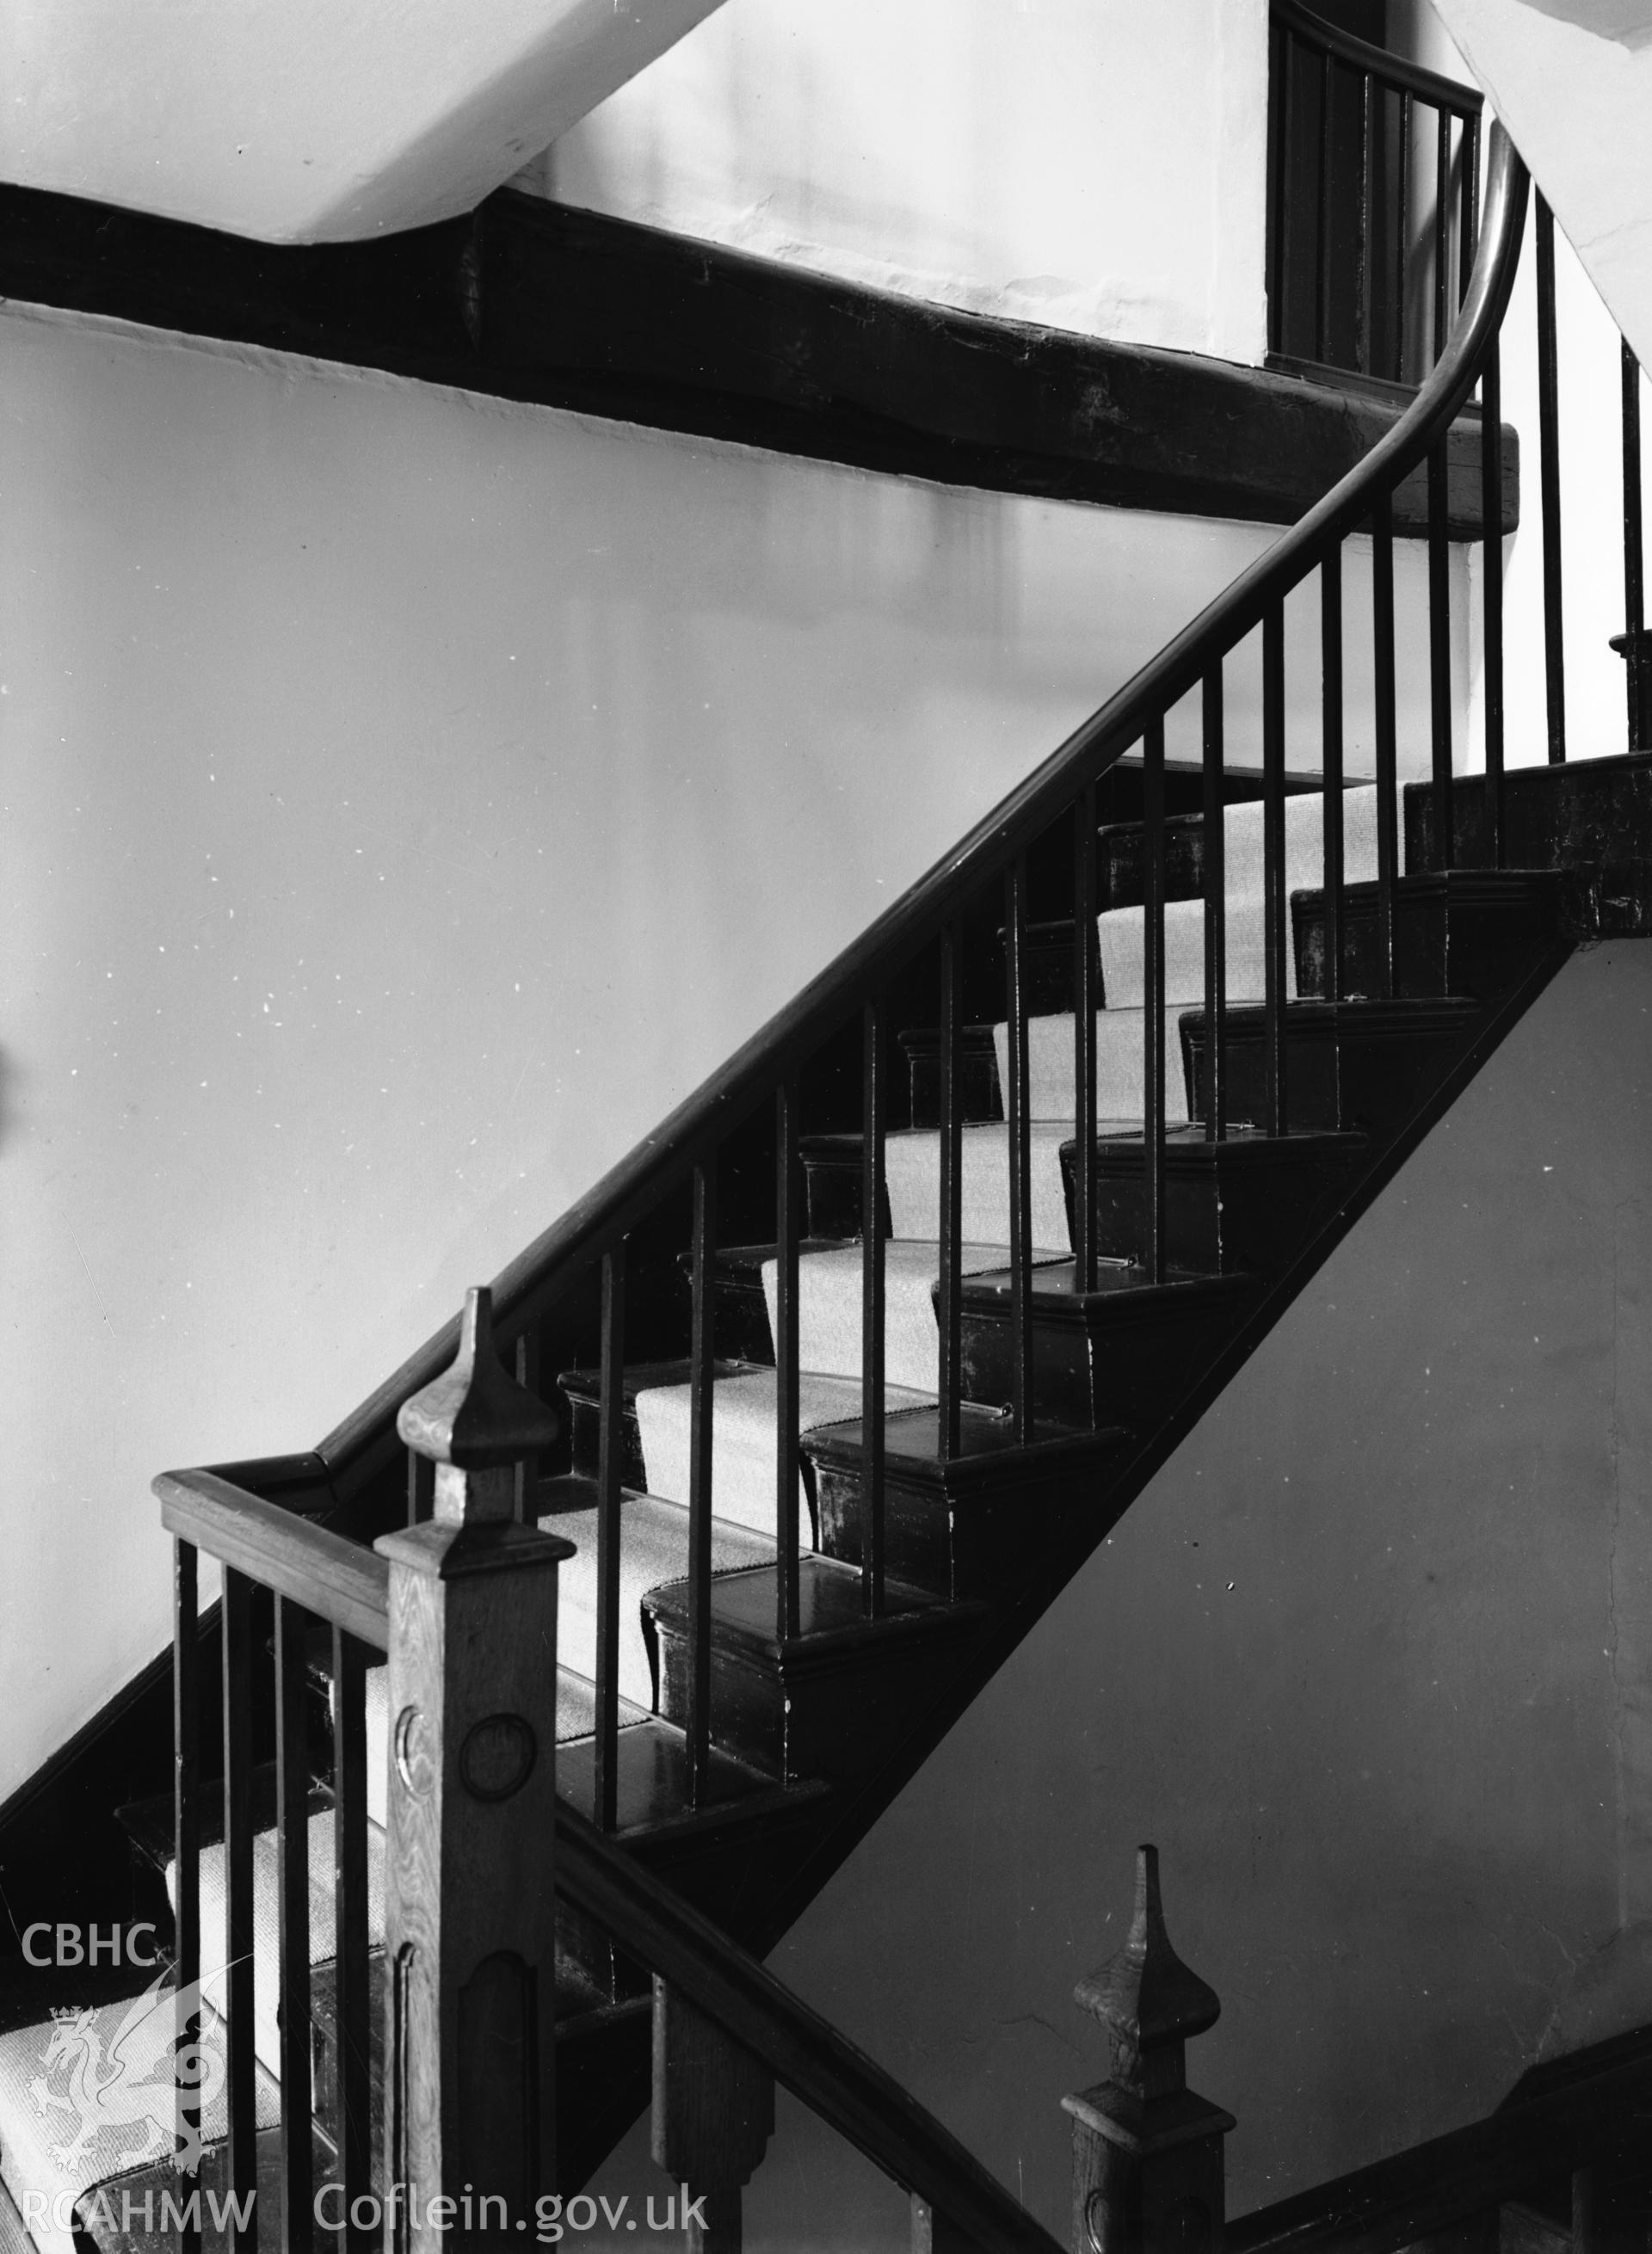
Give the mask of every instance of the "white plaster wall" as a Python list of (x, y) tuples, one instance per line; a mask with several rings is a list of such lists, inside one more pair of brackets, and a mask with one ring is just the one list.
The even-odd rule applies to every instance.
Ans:
[[(165, 1641), (168, 1556), (147, 1483), (162, 1466), (309, 1446), (790, 995), (1266, 543), (1266, 529), (962, 492), (14, 307), (0, 322), (0, 1416), (12, 1438), (0, 1601), (0, 1793), (10, 1789)], [(1292, 759), (1317, 760), (1316, 597), (1292, 607)], [(1257, 755), (1255, 650), (1231, 668), (1235, 753)], [(1401, 552), (1402, 606), (1421, 649), (1422, 555)], [(1411, 668), (1407, 740), (1422, 744), (1426, 680)]]
[(920, 298), (1082, 332), (1259, 362), (1264, 350), (1267, 0), (839, 0), (824, 10), (802, 0), (726, 0), (726, 4), (562, 138), (522, 181), (570, 203), (698, 235)]

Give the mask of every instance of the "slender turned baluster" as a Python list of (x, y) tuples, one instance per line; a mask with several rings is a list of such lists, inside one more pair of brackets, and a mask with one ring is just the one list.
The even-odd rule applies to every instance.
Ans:
[(1008, 1020), (1008, 1143), (1012, 1349), (1012, 1416), (1017, 1442), (1026, 1446), (1032, 1438), (1030, 1256), (1031, 1247), (1030, 1100), (1026, 971), (1026, 870), (1025, 856), (1018, 858), (1004, 878)]
[(717, 1162), (715, 1153), (695, 1168), (693, 1181), (690, 1380), (690, 1526), (688, 1599), (690, 1676), (686, 1734), (690, 1805), (701, 1805), (709, 1783), (710, 1756), (710, 1684), (711, 1520), (713, 1507), (714, 1357), (714, 1268), (716, 1237)]
[(335, 2002), (339, 2154), (343, 2182), (349, 2254), (369, 2254), (377, 2236), (348, 2221), (351, 2209), (372, 2191), (368, 1817), (366, 1726), (366, 1648), (336, 1627), (332, 1637), (334, 1744), (334, 1920), (337, 1945)]
[(1144, 1267), (1148, 1283), (1161, 1284), (1165, 1277), (1165, 988), (1164, 905), (1165, 891), (1164, 774), (1165, 722), (1160, 715), (1150, 722), (1144, 738)]
[(961, 1316), (962, 1148), (962, 1107), (959, 1085), (960, 979), (962, 939), (957, 922), (949, 922), (942, 931), (941, 960), (940, 1262), (938, 1320), (940, 1337), (939, 1444), (943, 1460), (956, 1457), (962, 1446)]
[(1377, 839), (1379, 994), (1384, 998), (1393, 996), (1394, 890), (1399, 858), (1396, 760), (1396, 717), (1393, 552), (1391, 500), (1386, 492), (1379, 500), (1372, 517), (1374, 682)]
[(1626, 338), (1621, 344), (1624, 561), (1626, 631), (1612, 646), (1620, 649), (1626, 659), (1628, 750), (1652, 749), (1652, 672), (1644, 620), (1642, 514), (1640, 416), (1640, 364)]
[(1480, 121), (1478, 113), (1461, 119), (1461, 192), (1458, 267), (1460, 309), (1466, 303), (1478, 244), (1480, 208)]
[[(543, 1395), (542, 1334), (536, 1322), (517, 1334), (514, 1352), (514, 1373), (517, 1384), (536, 1398)], [(534, 1495), (539, 1475), (539, 1465), (531, 1458), (516, 1466), (514, 1476), (515, 1517), (529, 1523), (535, 1520)]]
[(308, 1690), (305, 1643), (310, 1615), (290, 1599), (274, 1598), (276, 1727), (277, 1875), (279, 1990), (279, 2076), (282, 2090), (281, 2123), (282, 2254), (306, 2254), (312, 2242), (314, 2179), (312, 2138), (311, 2064), (309, 1800)]
[(1486, 761), (1488, 862), (1494, 869), (1505, 866), (1504, 804), (1505, 730), (1504, 687), (1502, 506), (1502, 448), (1499, 341), (1492, 338), (1482, 372), (1481, 503), (1483, 530), (1483, 673), (1486, 719)]
[(1397, 163), (1398, 181), (1396, 231), (1396, 280), (1394, 306), (1394, 380), (1399, 383), (1404, 382), (1406, 302), (1406, 267), (1410, 220), (1410, 178), (1413, 98), (1408, 91), (1401, 95)]
[(799, 1475), (800, 1453), (799, 1337), (798, 1290), (801, 1188), (797, 1148), (799, 1086), (795, 1074), (786, 1079), (776, 1092), (776, 1314), (775, 1336), (777, 1402), (776, 1427), (776, 1635), (782, 1643), (800, 1633)]
[(741, 2188), (760, 2164), (774, 2127), (774, 2086), (767, 2068), (684, 1997), (656, 1976), (654, 1984), (651, 2157), (688, 2194), (685, 2242), (690, 2254), (739, 2254), (742, 2240)]
[(1432, 358), (1437, 365), (1445, 349), (1449, 314), (1449, 235), (1451, 113), (1442, 108), (1437, 110), (1435, 209), (1433, 224), (1434, 303)]
[(1203, 682), (1203, 744), (1205, 1006), (1206, 1040), (1203, 1096), (1207, 1139), (1222, 1140), (1227, 1137), (1226, 1012), (1225, 938), (1226, 916), (1223, 676), (1220, 659)]
[(386, 2071), (384, 2180), (417, 2188), (417, 2197), (391, 2203), (388, 2242), (393, 2254), (438, 2254), (447, 2238), (430, 2204), (462, 2193), (503, 2199), (509, 2218), (529, 2217), (537, 2197), (556, 2188), (554, 2007), (557, 1565), (574, 1551), (568, 1542), (514, 1520), (514, 1465), (556, 1440), (556, 1418), (514, 1383), (494, 1353), (490, 1293), (469, 1293), (455, 1363), (401, 1408), (400, 1435), (437, 1466), (432, 1522), (381, 1537), (374, 1547), (389, 1561), (389, 1706), (391, 1726), (385, 1951), (391, 1981), (391, 2020)]
[(888, 1099), (886, 1039), (882, 1001), (868, 1003), (864, 1012), (864, 1054), (862, 1375), (862, 1466), (864, 1504), (862, 1576), (863, 1604), (867, 1617), (879, 1617), (885, 1609), (885, 1477), (886, 1242), (882, 1225)]
[(619, 1694), (618, 1686), (620, 1625), (621, 1476), (625, 1405), (623, 1382), (626, 1308), (626, 1249), (623, 1241), (604, 1256), (602, 1274), (597, 1545), (597, 1620), (594, 1737), (593, 1819), (600, 1830), (612, 1832), (618, 1821)]
[(254, 2016), (254, 1906), (250, 1784), (252, 1767), (252, 1584), (243, 1574), (225, 1568), (220, 1615), (224, 1760), (226, 1924), (223, 1943), (228, 2026), (227, 2042), (228, 2155), (231, 2193), (248, 2221), (234, 2233), (241, 2254), (257, 2245), (256, 2198), (243, 2211), (240, 2201), (256, 2189), (256, 2036)]
[(1334, 152), (1335, 62), (1327, 49), (1321, 61), (1321, 127), (1319, 156), (1319, 250), (1316, 304), (1316, 359), (1327, 361), (1332, 353), (1332, 290), (1334, 266), (1334, 250), (1333, 240), (1333, 190)]
[(1287, 914), (1284, 867), (1284, 674), (1283, 604), (1277, 598), (1268, 607), (1263, 621), (1264, 648), (1264, 1051), (1265, 1130), (1270, 1136), (1284, 1135), (1287, 1123), (1285, 1029)]
[(1143, 2248), (1200, 2249), (1220, 2254), (1225, 2222), (1224, 2136), (1236, 2124), (1231, 2114), (1186, 2090), (1185, 2043), (1215, 2023), (1221, 2006), (1215, 1993), (1176, 1956), (1166, 1930), (1160, 1898), (1157, 1849), (1138, 1848), (1134, 1922), (1124, 1948), (1074, 1987), (1074, 2000), (1108, 2031), (1111, 2072), (1107, 2081), (1061, 2100), (1074, 2124), (1074, 2254), (1139, 2254)]
[[(197, 2155), (192, 2173), (198, 2184), (201, 2112), (197, 2063), (201, 2034), (200, 1928), (200, 1643), (198, 1610), (198, 1551), (192, 1543), (174, 1541), (174, 1845), (177, 1877), (174, 1955), (177, 2125), (185, 2154)], [(198, 2212), (194, 2222), (179, 2224), (176, 2240), (178, 2254), (200, 2254), (200, 2231)], [(187, 2206), (188, 2185), (183, 2186), (185, 2215), (197, 2212)]]
[(1278, 89), (1279, 100), (1270, 104), (1270, 149), (1268, 170), (1267, 253), (1266, 288), (1269, 350), (1282, 353), (1284, 346), (1284, 294), (1285, 287), (1284, 230), (1286, 220), (1285, 164), (1288, 143), (1286, 130), (1289, 102), (1289, 74), (1292, 43), (1287, 29), (1277, 23), (1270, 25), (1270, 84)]
[(1540, 463), (1543, 537), (1545, 662), (1549, 762), (1556, 765), (1565, 760), (1565, 708), (1558, 390), (1558, 367), (1553, 214), (1540, 191), (1536, 196), (1536, 230)]
[(1374, 373), (1374, 330), (1375, 283), (1372, 254), (1372, 194), (1377, 90), (1374, 74), (1364, 73), (1361, 80), (1360, 196), (1355, 284), (1355, 366), (1360, 372), (1368, 374)]
[(1325, 962), (1325, 998), (1333, 1004), (1343, 999), (1343, 686), (1341, 551), (1340, 544), (1328, 552), (1320, 567), (1322, 661), (1323, 876)]
[(1096, 982), (1098, 944), (1096, 892), (1097, 799), (1095, 783), (1087, 786), (1074, 809), (1074, 922), (1075, 1129), (1077, 1163), (1074, 1174), (1075, 1283), (1081, 1292), (1094, 1291), (1096, 1278), (1096, 1153), (1097, 1098), (1096, 1045)]

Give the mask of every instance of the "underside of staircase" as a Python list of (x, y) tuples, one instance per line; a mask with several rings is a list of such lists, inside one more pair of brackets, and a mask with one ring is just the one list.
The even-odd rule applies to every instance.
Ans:
[[(1344, 999), (1327, 1003), (1320, 889), (1321, 791), (1298, 777), (1284, 837), (1292, 917), (1285, 1127), (1271, 1136), (1264, 1117), (1260, 806), (1246, 770), (1228, 774), (1226, 1059), (1228, 1134), (1206, 1132), (1208, 1031), (1204, 1013), (1203, 824), (1198, 777), (1167, 774), (1165, 1208), (1168, 1265), (1152, 1283), (1141, 1266), (1143, 829), (1128, 765), (1114, 769), (1098, 848), (1095, 1289), (1078, 1289), (1071, 1218), (1081, 1153), (1076, 1144), (1070, 841), (1030, 862), (1028, 1025), (1032, 1242), (1030, 1431), (1010, 1410), (1013, 1366), (1004, 935), (984, 914), (965, 936), (961, 1448), (938, 1445), (936, 1320), (940, 1137), (933, 963), (920, 962), (891, 994), (883, 1439), (886, 1564), (882, 1609), (869, 1610), (862, 1570), (868, 1430), (862, 1416), (864, 1158), (860, 1026), (850, 1024), (804, 1074), (799, 1313), (799, 1634), (777, 1636), (774, 1129), (766, 1114), (735, 1129), (719, 1167), (712, 1390), (711, 1762), (703, 1789), (690, 1792), (685, 1721), (691, 1437), (687, 1197), (669, 1201), (631, 1240), (622, 1404), (617, 1838), (625, 1848), (759, 1954), (772, 1946), (1094, 1548), (1580, 939), (1648, 929), (1645, 836), (1652, 754), (1520, 773), (1508, 778), (1509, 858), (1502, 871), (1474, 860), (1480, 785), (1454, 788), (1456, 861), (1440, 867), (1430, 789), (1404, 791), (1391, 992), (1380, 996), (1376, 922), (1376, 789), (1345, 793)], [(33, 1970), (18, 1964), (0, 2010), (0, 2175), (19, 2209), (43, 2183), (109, 2249), (144, 2239), (122, 2216), (178, 2183), (155, 2120), (102, 2122), (77, 2143), (64, 2067), (39, 2083), (57, 2048), (108, 2055), (143, 2019), (144, 1974)], [(149, 1727), (164, 1684), (144, 1686), (7, 1818), (10, 1839), (76, 1839), (78, 1870), (39, 1915), (153, 1920), (165, 1949), (176, 1874), (165, 1740)], [(528, 1467), (522, 1512), (575, 1546), (562, 1571), (557, 1684), (558, 1790), (589, 1815), (595, 1806), (596, 1526), (602, 1424), (596, 1292), (542, 1325), (519, 1374), (561, 1410), (556, 1449)], [(647, 2102), (650, 1987), (642, 1970), (569, 1908), (558, 1928), (559, 2169), (571, 2194)], [(312, 2066), (318, 2183), (336, 2166), (338, 2020), (332, 1994), (332, 1644), (318, 1631), (311, 1656)], [(274, 2124), (281, 2065), (276, 2013), (273, 1717), (268, 1690), (253, 1692), (260, 2124)], [(391, 1530), (424, 1503), (402, 1462), (388, 1456), (342, 1500), (320, 1455), (286, 1466), (284, 1500), (356, 1542)], [(201, 1960), (209, 2048), (224, 1960), (221, 1788), (202, 1809)], [(384, 1798), (390, 1757), (383, 1667), (368, 1675), (368, 1886), (374, 1942), (382, 1942)], [(33, 2243), (67, 2250), (74, 2240), (32, 2216)], [(208, 2188), (222, 2122), (206, 2111)], [(219, 1659), (210, 1619), (200, 1646), (208, 1685)]]

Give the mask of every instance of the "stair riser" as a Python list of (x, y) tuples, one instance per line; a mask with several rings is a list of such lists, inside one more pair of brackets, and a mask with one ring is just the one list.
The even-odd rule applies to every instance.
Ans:
[[(1394, 920), (1394, 992), (1402, 998), (1430, 998), (1452, 995), (1492, 999), (1515, 988), (1538, 963), (1558, 938), (1557, 897), (1551, 887), (1541, 897), (1448, 901), (1443, 892), (1428, 898), (1396, 896)], [(1343, 997), (1376, 997), (1382, 991), (1380, 928), (1375, 886), (1351, 887), (1344, 899)], [(1324, 895), (1314, 892), (1293, 894), (1292, 908), (1298, 992), (1306, 999), (1326, 993)]]
[[(960, 1045), (960, 1094), (962, 1118), (967, 1124), (995, 1122), (1004, 1116), (992, 1041), (989, 1032), (984, 1040), (970, 1040)], [(902, 1036), (909, 1068), (911, 1124), (916, 1129), (934, 1129), (940, 1125), (942, 1087), (939, 1034)], [(1053, 1012), (1067, 1005), (1060, 1003), (1039, 1001), (1033, 1007)]]
[[(836, 1655), (829, 1662), (794, 1666), (712, 1644), (710, 1708), (712, 1739), (719, 1746), (794, 1782), (813, 1778), (840, 1785), (856, 1781), (876, 1767), (890, 1732), (906, 1728), (941, 1690), (957, 1662), (959, 1638), (928, 1638), (904, 1650), (887, 1640)], [(689, 1709), (689, 1652), (687, 1640), (670, 1620), (660, 1621), (662, 1710), (667, 1718), (686, 1726)]]
[[(598, 1404), (594, 1400), (570, 1396), (571, 1470), (586, 1477), (596, 1479), (599, 1470), (601, 1417)], [(634, 1404), (626, 1403), (621, 1419), (621, 1484), (640, 1491), (646, 1490), (641, 1441)]]
[[(1035, 1426), (1040, 1419), (1071, 1429), (1119, 1424), (1141, 1432), (1170, 1411), (1202, 1373), (1228, 1334), (1232, 1317), (1227, 1309), (1205, 1306), (1186, 1311), (1147, 1306), (1124, 1317), (1109, 1306), (1051, 1319), (1041, 1313), (1035, 1293), (1032, 1339), (1032, 1402)], [(962, 1373), (965, 1397), (990, 1405), (1008, 1404), (1013, 1388), (1014, 1344), (1008, 1306), (987, 1309), (966, 1302), (962, 1319)]]
[[(1589, 872), (1588, 892), (1614, 906), (1614, 931), (1626, 935), (1652, 928), (1652, 861), (1647, 858), (1646, 841), (1652, 830), (1652, 755), (1642, 754), (1509, 771), (1504, 779), (1504, 864), (1522, 869), (1581, 869)], [(1459, 777), (1452, 785), (1453, 864), (1460, 869), (1484, 867), (1489, 860), (1485, 778)], [(1432, 790), (1413, 785), (1404, 794), (1407, 868), (1415, 870), (1437, 867)]]
[[(1354, 1130), (1382, 1140), (1399, 1130), (1435, 1091), (1461, 1053), (1467, 1033), (1464, 1026), (1451, 1023), (1432, 1032), (1395, 1027), (1338, 1031), (1329, 1021), (1306, 1023), (1287, 1021), (1284, 1066), (1284, 1122), (1292, 1131)], [(1228, 1119), (1261, 1125), (1266, 1119), (1264, 1042), (1260, 1020), (1229, 1028), (1226, 1045)], [(1201, 1015), (1183, 1019), (1182, 1033), (1197, 1117), (1204, 1116), (1206, 1040)]]
[[(1351, 1158), (1286, 1159), (1267, 1166), (1218, 1159), (1196, 1170), (1167, 1165), (1165, 1188), (1166, 1257), (1169, 1265), (1202, 1274), (1269, 1276), (1284, 1269), (1330, 1215), (1354, 1167)], [(1144, 1241), (1144, 1199), (1141, 1152), (1103, 1144), (1097, 1146), (1095, 1182), (1097, 1250), (1103, 1256), (1140, 1258)], [(1075, 1208), (1076, 1150), (1062, 1152), (1070, 1214)]]
[[(806, 1149), (803, 1153), (807, 1198), (806, 1233), (813, 1236), (854, 1240), (862, 1236), (864, 1178), (859, 1152), (850, 1158), (813, 1154)], [(892, 1236), (892, 1229), (886, 1191), (881, 1214), (882, 1234)]]
[[(1144, 892), (1144, 832), (1139, 824), (1104, 826), (1099, 835), (1100, 906), (1105, 910), (1143, 904)], [(1202, 898), (1204, 889), (1204, 825), (1201, 815), (1168, 818), (1164, 824), (1165, 856), (1165, 899), (1168, 900)], [(1071, 1000), (1060, 1006), (1072, 1008)]]
[[(991, 1494), (949, 1495), (934, 1482), (902, 1479), (898, 1467), (886, 1470), (885, 1522), (887, 1568), (891, 1577), (950, 1600), (999, 1598), (1016, 1582), (1018, 1560), (1032, 1561), (1037, 1549), (1027, 1541), (1030, 1521), (1047, 1536), (1064, 1513), (1094, 1499), (1097, 1477), (1093, 1468), (1082, 1481), (1024, 1477), (1012, 1490)], [(857, 1466), (822, 1462), (813, 1466), (821, 1515), (821, 1544), (825, 1554), (853, 1566), (861, 1564), (865, 1519), (862, 1476)]]

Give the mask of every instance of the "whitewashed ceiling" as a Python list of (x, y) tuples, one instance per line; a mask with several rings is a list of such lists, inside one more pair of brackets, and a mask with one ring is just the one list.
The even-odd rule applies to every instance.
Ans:
[(465, 212), (715, 8), (719, 0), (0, 0), (0, 178), (281, 242), (352, 240), (407, 228)]

